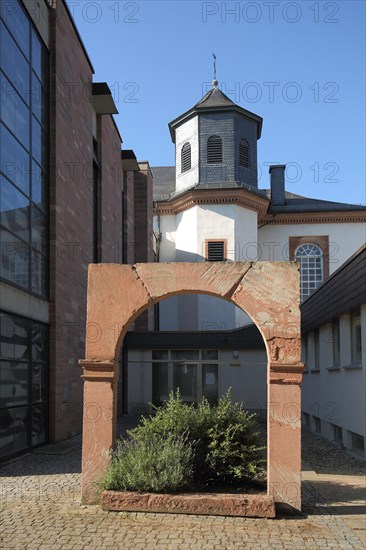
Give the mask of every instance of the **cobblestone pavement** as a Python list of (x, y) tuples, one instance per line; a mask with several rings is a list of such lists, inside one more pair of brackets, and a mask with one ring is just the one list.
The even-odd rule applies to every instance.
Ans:
[[(330, 496), (318, 489), (316, 475), (308, 466), (305, 476), (303, 493), (306, 515), (299, 517), (281, 517), (274, 520), (260, 519), (136, 513), (132, 514), (105, 512), (96, 506), (80, 506), (80, 438), (71, 443), (47, 447), (4, 465), (0, 470), (0, 549), (7, 549), (97, 550), (182, 549), (319, 549), (354, 549), (361, 550), (365, 548), (355, 531), (350, 528), (341, 515), (333, 514), (329, 507)], [(338, 500), (333, 490), (331, 498), (333, 504)]]

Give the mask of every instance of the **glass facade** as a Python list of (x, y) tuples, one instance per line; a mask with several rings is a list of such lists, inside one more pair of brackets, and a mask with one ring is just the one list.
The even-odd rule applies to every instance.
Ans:
[(170, 392), (176, 392), (178, 388), (183, 401), (189, 403), (195, 403), (201, 401), (203, 397), (207, 398), (209, 402), (216, 403), (218, 396), (218, 350), (155, 350), (152, 352), (153, 378), (153, 404), (158, 405), (169, 399)]
[(0, 277), (8, 282), (40, 296), (47, 297), (48, 237), (49, 112), (49, 64), (48, 53), (27, 15), (18, 0), (8, 0), (1, 3), (0, 16), (0, 270)]
[(49, 394), (48, 387), (48, 327), (43, 324), (11, 314), (0, 312), (0, 455), (0, 459), (24, 451), (47, 441), (48, 425), (47, 427)]

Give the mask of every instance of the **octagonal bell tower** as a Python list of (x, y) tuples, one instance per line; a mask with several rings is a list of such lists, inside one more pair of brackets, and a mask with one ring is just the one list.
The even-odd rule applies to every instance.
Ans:
[(175, 188), (176, 192), (181, 192), (194, 187), (235, 187), (239, 186), (257, 188), (258, 184), (257, 163), (257, 141), (261, 136), (262, 121), (261, 117), (239, 106), (230, 100), (218, 87), (217, 80), (214, 80), (212, 89), (191, 109), (172, 121), (169, 125), (172, 140), (176, 147), (176, 177)]

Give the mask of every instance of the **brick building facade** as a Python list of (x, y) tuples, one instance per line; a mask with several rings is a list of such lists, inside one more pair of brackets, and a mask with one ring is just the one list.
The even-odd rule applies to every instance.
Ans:
[[(121, 152), (122, 139), (112, 115), (118, 112), (107, 83), (93, 83), (93, 68), (64, 0), (35, 2), (16, 0), (1, 3), (1, 99), (0, 106), (1, 128), (1, 184), (0, 221), (1, 243), (0, 285), (1, 341), (0, 380), (0, 459), (20, 453), (40, 444), (59, 441), (81, 432), (82, 382), (78, 359), (84, 355), (85, 340), (87, 276), (88, 264), (94, 262), (153, 261), (152, 234), (152, 178), (148, 163), (135, 164), (133, 172), (123, 170)], [(92, 326), (89, 338), (95, 337)]]

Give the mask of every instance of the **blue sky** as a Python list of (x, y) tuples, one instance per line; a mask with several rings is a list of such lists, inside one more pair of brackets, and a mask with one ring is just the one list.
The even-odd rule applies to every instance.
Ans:
[(257, 1), (225, 2), (177, 1), (67, 0), (95, 69), (94, 81), (107, 81), (113, 92), (119, 113), (115, 118), (127, 149), (132, 148), (139, 160), (148, 160), (152, 166), (174, 164), (174, 149), (168, 130), (168, 122), (192, 106), (203, 96), (213, 77), (212, 52), (217, 55), (217, 77), (221, 88), (233, 101), (264, 118), (263, 133), (258, 145), (259, 187), (269, 187), (268, 163), (287, 163), (287, 189), (308, 196), (358, 204), (366, 202), (365, 165), (365, 1)]

